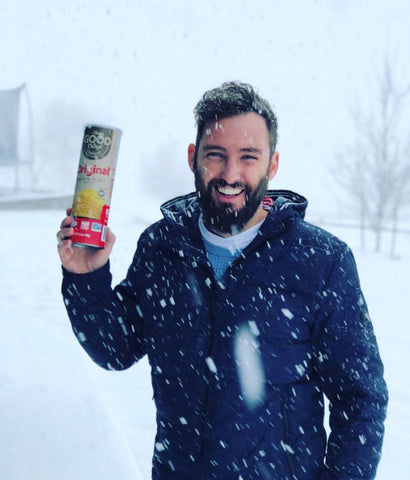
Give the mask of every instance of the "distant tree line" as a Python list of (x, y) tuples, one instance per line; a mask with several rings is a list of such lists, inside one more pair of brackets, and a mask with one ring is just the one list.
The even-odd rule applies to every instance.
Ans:
[(332, 166), (332, 172), (337, 182), (348, 195), (351, 210), (359, 221), (361, 230), (361, 247), (365, 248), (365, 232), (368, 227), (375, 233), (375, 251), (380, 252), (383, 229), (391, 230), (390, 256), (395, 256), (397, 234), (400, 221), (410, 206), (410, 143), (409, 104), (410, 84), (400, 85), (395, 76), (394, 63), (386, 53), (381, 70), (376, 75), (376, 93), (372, 107), (365, 109), (359, 105), (352, 109), (351, 113), (354, 129), (351, 137), (344, 147), (342, 153), (338, 153)]

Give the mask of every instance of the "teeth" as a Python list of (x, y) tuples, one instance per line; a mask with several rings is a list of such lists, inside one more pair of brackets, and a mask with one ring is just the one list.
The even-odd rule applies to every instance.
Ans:
[(240, 187), (234, 188), (227, 186), (220, 186), (218, 187), (217, 188), (218, 192), (225, 195), (238, 195), (244, 190)]

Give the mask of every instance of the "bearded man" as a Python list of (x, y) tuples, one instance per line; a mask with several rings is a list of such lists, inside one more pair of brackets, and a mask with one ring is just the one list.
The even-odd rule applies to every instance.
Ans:
[[(347, 245), (327, 232), (304, 221), (307, 199), (290, 191), (267, 190), (278, 169), (277, 119), (267, 101), (261, 98), (249, 84), (230, 82), (206, 92), (194, 110), (198, 127), (196, 143), (188, 146), (188, 163), (195, 176), (196, 192), (169, 201), (161, 207), (164, 218), (147, 229), (141, 236), (125, 280), (112, 290), (108, 259), (116, 237), (109, 231), (105, 249), (72, 248), (72, 216), (65, 217), (58, 233), (58, 249), (63, 267), (63, 296), (75, 335), (92, 359), (105, 369), (126, 369), (148, 354), (157, 414), (157, 430), (153, 458), (153, 480), (268, 480), (322, 480), (373, 479), (380, 459), (387, 395), (379, 352), (352, 254)], [(330, 403), (330, 436), (326, 434), (323, 420), (325, 395)]]

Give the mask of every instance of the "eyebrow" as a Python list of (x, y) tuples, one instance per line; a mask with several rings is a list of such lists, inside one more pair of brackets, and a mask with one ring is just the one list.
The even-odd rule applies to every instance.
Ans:
[(217, 149), (218, 150), (226, 151), (226, 149), (220, 146), (211, 144), (207, 144), (202, 146), (202, 148), (206, 151), (213, 150)]
[(257, 148), (251, 147), (248, 147), (240, 149), (241, 152), (245, 152), (252, 153), (262, 154), (262, 150), (261, 150)]
[[(212, 150), (218, 150), (226, 152), (225, 148), (218, 145), (208, 144), (202, 146), (203, 150), (207, 151)], [(239, 150), (241, 152), (253, 153), (262, 154), (262, 150), (252, 147), (246, 147)]]

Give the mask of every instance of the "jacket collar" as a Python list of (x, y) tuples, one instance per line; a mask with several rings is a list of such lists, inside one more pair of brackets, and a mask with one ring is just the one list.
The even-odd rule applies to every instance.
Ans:
[[(295, 215), (304, 218), (308, 202), (303, 196), (288, 190), (267, 190), (267, 197), (272, 200), (266, 204), (271, 203), (270, 210), (268, 217), (270, 221), (267, 223), (279, 225), (293, 218)], [(177, 197), (164, 203), (161, 207), (161, 211), (166, 221), (170, 222), (175, 226), (192, 229), (194, 225), (198, 226), (198, 221), (200, 209), (196, 194), (197, 193), (193, 192), (186, 195)]]
[[(161, 208), (165, 223), (158, 223), (163, 226), (157, 233), (166, 243), (168, 247), (182, 257), (188, 258), (192, 261), (207, 264), (212, 271), (212, 268), (206, 255), (205, 249), (199, 227), (199, 221), (200, 209), (196, 193), (191, 193), (173, 199), (163, 204)], [(287, 231), (298, 217), (303, 219), (308, 202), (303, 196), (287, 190), (271, 190), (266, 193), (269, 198), (265, 204), (270, 205), (270, 211), (256, 237), (246, 249), (251, 249)], [(246, 255), (244, 250), (242, 256)]]

